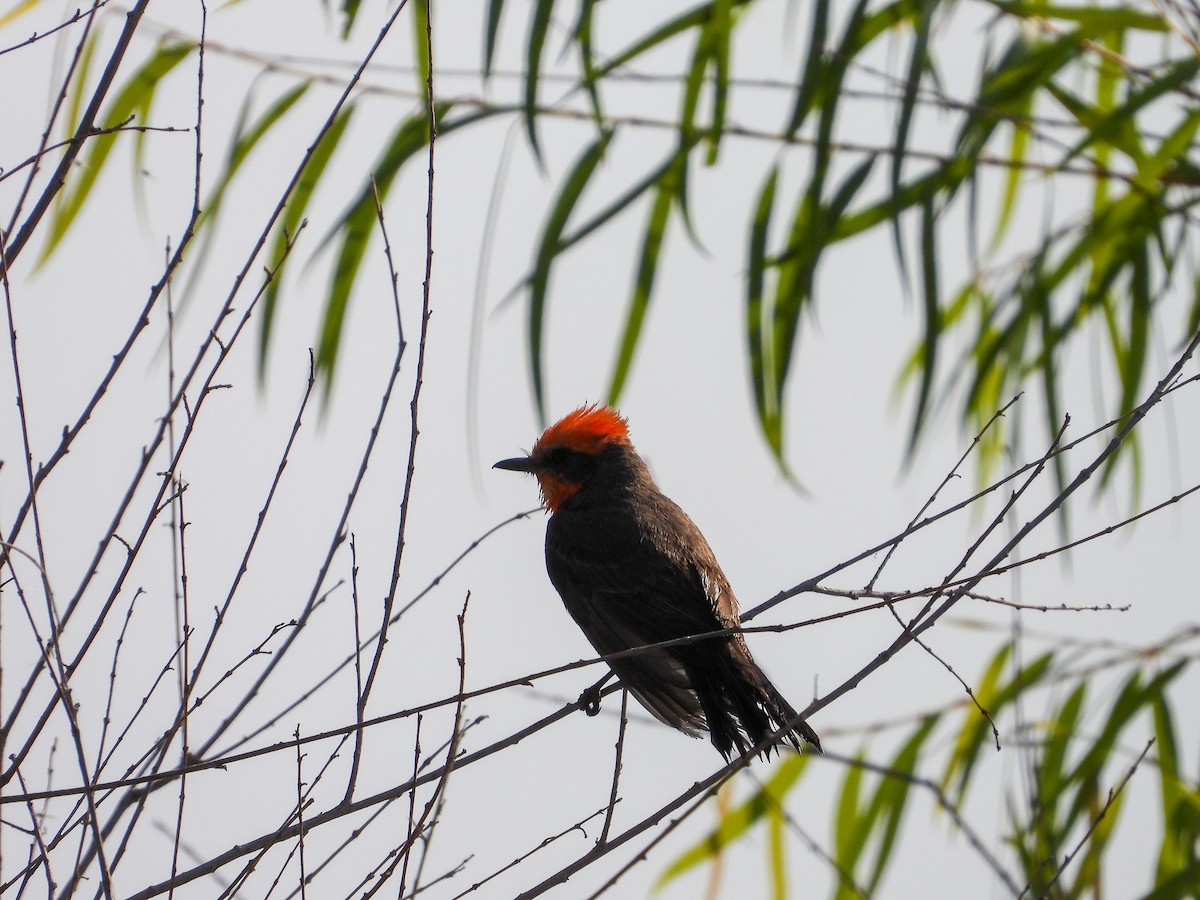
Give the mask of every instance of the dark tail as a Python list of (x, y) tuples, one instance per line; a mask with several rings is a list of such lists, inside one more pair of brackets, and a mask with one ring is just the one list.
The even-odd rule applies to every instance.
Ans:
[(795, 723), (786, 738), (799, 750), (803, 750), (798, 739), (802, 739), (819, 753), (823, 752), (818, 735), (805, 721), (799, 719), (799, 715), (768, 679), (759, 671), (763, 682), (761, 687), (766, 697), (766, 707), (773, 723), (772, 731), (791, 723)]
[[(782, 738), (799, 750), (803, 750), (801, 739), (821, 753), (820, 739), (810, 726), (799, 718), (798, 714), (746, 653), (743, 658), (740, 654), (725, 656), (724, 665), (692, 669), (689, 674), (704, 713), (711, 741), (726, 759), (745, 752), (784, 726), (792, 727)], [(764, 757), (769, 756), (771, 746), (762, 753)]]

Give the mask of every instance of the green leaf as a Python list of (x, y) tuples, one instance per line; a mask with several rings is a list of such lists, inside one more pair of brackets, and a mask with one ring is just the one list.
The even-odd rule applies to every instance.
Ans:
[[(923, 75), (930, 66), (928, 46), (936, 11), (940, 0), (921, 0), (921, 6), (915, 25), (915, 34), (909, 60), (907, 72), (902, 81), (904, 88), (893, 146), (890, 171), (891, 196), (898, 198), (902, 184), (902, 176), (909, 134)], [(907, 267), (899, 214), (891, 218), (893, 245), (901, 275), (901, 281), (907, 293)]]
[(543, 341), (544, 323), (552, 266), (565, 247), (561, 238), (570, 217), (598, 164), (603, 160), (613, 133), (606, 132), (579, 157), (566, 178), (544, 226), (529, 281), (530, 289), (530, 302), (528, 330), (531, 373), (536, 404), (540, 418), (545, 419), (545, 383), (543, 371)]
[(799, 81), (791, 115), (785, 130), (785, 135), (788, 140), (794, 138), (813, 106), (819, 85), (825, 81), (826, 69), (824, 54), (829, 22), (830, 0), (818, 0), (813, 6), (812, 23), (809, 30), (809, 43), (804, 58), (804, 71)]
[[(1144, 709), (1182, 672), (1187, 663), (1186, 659), (1172, 665), (1155, 676), (1150, 682), (1143, 685), (1141, 671), (1135, 670), (1126, 680), (1112, 706), (1106, 722), (1087, 751), (1071, 773), (1071, 782), (1082, 785), (1099, 782), (1103, 767), (1114, 750), (1118, 747), (1121, 734), (1135, 716)], [(1074, 824), (1083, 814), (1086, 808), (1087, 794), (1082, 787), (1077, 794), (1067, 814), (1066, 825)]]
[[(1053, 661), (1054, 655), (1051, 651), (1041, 655), (1017, 671), (1009, 681), (1000, 684), (1001, 674), (1012, 647), (1006, 644), (991, 660), (975, 693), (977, 701), (995, 719), (1003, 709), (1035, 685), (1045, 676)], [(972, 773), (980, 752), (991, 736), (991, 725), (973, 704), (967, 707), (962, 728), (956, 740), (955, 747), (941, 782), (944, 790), (956, 780), (955, 801), (960, 804), (965, 797)]]
[(1066, 773), (1066, 759), (1072, 742), (1076, 740), (1079, 724), (1087, 694), (1088, 682), (1084, 680), (1079, 683), (1060, 707), (1057, 714), (1047, 726), (1036, 771), (1036, 787), (1040, 805), (1048, 814), (1057, 807), (1059, 799), (1069, 780)]
[(810, 757), (802, 754), (790, 754), (781, 758), (762, 788), (740, 805), (727, 813), (715, 828), (673, 860), (655, 883), (654, 890), (655, 894), (684, 874), (714, 858), (725, 848), (743, 836), (773, 808), (778, 808), (779, 800), (795, 785), (806, 770)]
[(22, 15), (32, 10), (41, 0), (22, 0), (6, 13), (0, 15), (0, 27), (7, 25)]
[[(1178, 90), (1191, 81), (1200, 70), (1200, 59), (1192, 56), (1168, 65), (1166, 74), (1158, 75), (1144, 86), (1131, 91), (1127, 101), (1102, 117), (1089, 127), (1089, 132), (1060, 160), (1059, 169), (1063, 168), (1096, 142), (1107, 141), (1120, 148), (1121, 144), (1129, 145), (1130, 123), (1136, 120), (1136, 114), (1166, 94)], [(1125, 135), (1123, 140), (1117, 135)]]
[(342, 39), (344, 40), (348, 38), (361, 5), (361, 0), (343, 0), (341, 9), (344, 17), (342, 32)]
[(922, 232), (921, 236), (923, 320), (924, 330), (920, 357), (921, 371), (921, 380), (911, 428), (907, 454), (910, 460), (924, 426), (933, 391), (937, 364), (937, 349), (941, 334), (942, 319), (939, 304), (938, 270), (936, 258), (937, 252), (936, 215), (932, 196), (922, 204)]
[(771, 218), (778, 184), (779, 168), (774, 165), (760, 190), (753, 217), (748, 251), (746, 315), (746, 330), (748, 342), (748, 355), (755, 402), (761, 423), (778, 420), (779, 412), (774, 406), (774, 393), (767, 390), (768, 384), (774, 383), (774, 377), (768, 370), (770, 355), (764, 340), (764, 308), (765, 274), (767, 267), (767, 247)]
[(266, 108), (257, 119), (248, 124), (256, 93), (253, 89), (249, 89), (241, 106), (223, 169), (219, 172), (216, 183), (203, 203), (197, 230), (201, 233), (184, 293), (185, 299), (190, 296), (206, 265), (221, 208), (229, 188), (241, 166), (259, 143), (305, 94), (312, 83), (306, 80), (286, 91)]
[[(876, 822), (883, 818), (873, 865), (865, 881), (866, 895), (875, 896), (887, 866), (890, 862), (912, 784), (903, 778), (886, 775), (881, 777), (866, 824), (872, 830), (876, 830)], [(936, 726), (939, 716), (925, 717), (889, 764), (890, 770), (915, 776), (922, 749)]]
[(715, 0), (713, 5), (714, 15), (706, 31), (710, 36), (711, 49), (710, 57), (713, 74), (712, 91), (712, 111), (707, 140), (709, 148), (706, 163), (711, 166), (717, 163), (720, 143), (725, 130), (728, 102), (730, 71), (730, 48), (734, 23), (732, 0)]
[(1021, 0), (994, 0), (993, 5), (1011, 15), (1023, 18), (1036, 18), (1051, 19), (1088, 25), (1094, 32), (1121, 31), (1129, 29), (1161, 33), (1168, 31), (1171, 27), (1159, 16), (1144, 12), (1135, 7), (1118, 5), (1108, 7), (1091, 4), (1083, 4), (1071, 6)]
[(531, 18), (527, 42), (526, 71), (524, 102), (524, 115), (526, 130), (530, 145), (535, 157), (540, 163), (542, 159), (535, 123), (538, 110), (537, 100), (540, 71), (545, 44), (552, 18), (554, 0), (537, 0)]
[(495, 59), (495, 52), (504, 5), (504, 0), (488, 0), (485, 31), (483, 75), (485, 80), (489, 79), (492, 73)]
[(415, 65), (416, 89), (418, 96), (423, 97), (425, 105), (429, 103), (428, 80), (430, 76), (430, 62), (428, 45), (429, 39), (428, 31), (429, 25), (429, 0), (414, 0), (412, 11), (412, 34)]
[(271, 336), (283, 284), (282, 278), (288, 244), (297, 233), (304, 219), (304, 215), (326, 168), (344, 135), (356, 108), (353, 104), (348, 104), (336, 117), (307, 160), (275, 230), (272, 247), (268, 257), (271, 267), (277, 269), (275, 276), (268, 285), (264, 294), (260, 313), (259, 354), (259, 380), (265, 375)]
[[(668, 20), (627, 47), (609, 58), (606, 64), (597, 71), (597, 77), (603, 78), (612, 72), (627, 65), (649, 51), (694, 28), (702, 27), (711, 20), (713, 12), (713, 3), (705, 3), (684, 12)], [(748, 4), (751, 0), (734, 0), (734, 6), (743, 6)]]
[[(617, 358), (607, 395), (608, 405), (617, 405), (629, 373), (634, 353), (648, 309), (672, 202), (677, 195), (679, 174), (673, 169), (665, 175), (654, 196), (645, 229), (635, 281), (618, 350)], [(686, 167), (686, 157), (679, 157), (678, 169)]]
[(779, 271), (773, 303), (767, 312), (769, 336), (763, 343), (770, 356), (761, 370), (770, 374), (771, 380), (767, 387), (767, 403), (760, 410), (760, 425), (778, 464), (784, 463), (781, 420), (775, 413), (782, 409), (784, 388), (799, 334), (800, 316), (812, 300), (817, 266), (824, 250), (832, 241), (837, 225), (847, 207), (869, 176), (876, 158), (871, 155), (848, 174), (827, 205), (821, 205), (820, 194), (823, 178), (818, 165), (806, 190), (799, 200), (788, 238), (787, 250), (774, 261)]
[[(327, 376), (327, 391), (335, 371), (341, 335), (352, 292), (369, 241), (376, 227), (375, 196), (369, 181), (334, 229), (323, 239), (319, 249), (328, 246), (336, 236), (340, 239), (318, 343), (316, 363), (318, 373)], [(422, 110), (404, 120), (395, 130), (372, 171), (381, 202), (385, 199), (401, 167), (427, 145), (429, 129), (426, 112)], [(435, 108), (435, 119), (438, 135), (443, 138), (458, 130), (501, 113), (499, 108), (484, 107), (453, 119), (446, 118), (456, 102), (450, 100), (439, 102)]]
[[(833, 856), (839, 870), (852, 873), (865, 846), (868, 834), (861, 826), (859, 796), (861, 792), (864, 769), (860, 766), (851, 764), (847, 768), (841, 791), (838, 798), (835, 811), (833, 843)], [(840, 898), (848, 889), (848, 885), (840, 884), (836, 896)], [(861, 752), (855, 759), (863, 759)]]
[(581, 65), (583, 72), (583, 86), (588, 97), (591, 108), (592, 116), (602, 133), (607, 127), (599, 89), (600, 82), (597, 75), (595, 54), (593, 44), (593, 31), (592, 27), (594, 10), (597, 0), (581, 0), (580, 12), (574, 36), (579, 48)]
[[(158, 85), (178, 64), (192, 54), (196, 45), (191, 42), (178, 42), (161, 45), (121, 88), (99, 119), (102, 128), (114, 128), (127, 120), (138, 110), (149, 111)], [(107, 160), (119, 135), (115, 133), (94, 135), (88, 139), (89, 149), (82, 166), (77, 169), (60, 198), (49, 226), (47, 238), (38, 261), (38, 266), (44, 264), (58, 246), (83, 207)]]

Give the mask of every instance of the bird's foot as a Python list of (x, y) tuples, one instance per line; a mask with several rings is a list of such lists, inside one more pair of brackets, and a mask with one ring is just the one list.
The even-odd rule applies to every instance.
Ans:
[(578, 701), (586, 715), (593, 717), (599, 714), (601, 707), (601, 687), (603, 682), (590, 686), (581, 693)]

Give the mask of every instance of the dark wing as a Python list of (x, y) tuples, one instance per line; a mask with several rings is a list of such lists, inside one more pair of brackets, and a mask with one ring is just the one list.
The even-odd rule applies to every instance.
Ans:
[[(592, 508), (585, 520), (564, 509), (551, 518), (547, 531), (546, 558), (548, 572), (567, 609), (597, 651), (604, 655), (723, 628), (698, 571), (675, 558), (647, 533), (646, 524), (623, 512), (611, 514)], [(688, 664), (689, 648), (680, 647), (642, 652), (610, 661), (610, 666), (635, 697), (660, 720), (695, 736), (705, 727), (704, 711), (694, 690)]]
[[(674, 503), (660, 494), (631, 513), (629, 507), (608, 511), (591, 507), (584, 518), (562, 509), (551, 518), (547, 531), (546, 557), (548, 572), (566, 607), (597, 651), (604, 655), (739, 625), (737, 601), (709, 546), (693, 522)], [(720, 752), (728, 758), (735, 746), (741, 753), (796, 715), (753, 660), (740, 634), (728, 638), (699, 641), (610, 660), (610, 666), (635, 697), (661, 721), (694, 736), (705, 727)], [(795, 732), (818, 747), (815, 734), (802, 722)]]

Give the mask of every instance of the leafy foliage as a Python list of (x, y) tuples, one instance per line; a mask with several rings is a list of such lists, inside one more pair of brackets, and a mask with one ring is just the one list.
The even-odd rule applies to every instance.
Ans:
[[(1128, 411), (1141, 387), (1154, 328), (1179, 336), (1200, 320), (1200, 305), (1194, 303), (1186, 322), (1161, 322), (1161, 298), (1194, 262), (1195, 249), (1185, 226), (1199, 169), (1189, 155), (1200, 117), (1190, 86), (1200, 62), (1184, 43), (1168, 41), (1154, 66), (1135, 64), (1122, 51), (1142, 37), (1169, 38), (1178, 31), (1165, 8), (1067, 6), (1018, 1), (988, 4), (987, 51), (972, 95), (949, 98), (940, 83), (941, 34), (950, 26), (952, 5), (938, 0), (895, 0), (873, 7), (863, 0), (844, 10), (823, 0), (813, 4), (798, 75), (779, 130), (739, 127), (738, 134), (777, 146), (777, 157), (760, 172), (746, 171), (749, 207), (745, 301), (748, 374), (763, 438), (785, 471), (789, 384), (807, 320), (819, 301), (819, 266), (826, 250), (872, 229), (889, 228), (902, 281), (918, 280), (922, 329), (901, 381), (912, 393), (911, 448), (917, 447), (933, 409), (957, 398), (965, 426), (978, 427), (1010, 396), (1032, 384), (1044, 395), (1045, 428), (1053, 433), (1061, 417), (1058, 380), (1062, 360), (1089, 330), (1103, 335), (1108, 369), (1118, 386), (1111, 413)], [(442, 98), (439, 128), (446, 133), (497, 115), (521, 117), (532, 155), (544, 160), (539, 121), (575, 114), (579, 97), (597, 129), (560, 182), (533, 253), (529, 278), (529, 358), (534, 396), (543, 414), (547, 373), (541, 337), (556, 260), (639, 202), (649, 204), (623, 325), (618, 334), (607, 399), (617, 401), (627, 387), (673, 222), (696, 234), (689, 183), (722, 163), (721, 143), (733, 132), (731, 113), (738, 106), (737, 23), (770, 4), (714, 0), (667, 16), (605, 58), (594, 45), (595, 21), (604, 8), (583, 1), (567, 40), (578, 61), (571, 86), (554, 105), (543, 102), (551, 37), (564, 6), (537, 2), (527, 16), (522, 94), (510, 104)], [(603, 211), (572, 227), (579, 203), (614, 150), (617, 131), (640, 126), (604, 99), (605, 87), (689, 38), (692, 48), (679, 79), (675, 148), (647, 175), (602, 203)], [(374, 199), (369, 177), (323, 246), (337, 245), (319, 343), (319, 370), (333, 377), (347, 309), (356, 290)], [(838, 137), (884, 40), (909, 46), (903, 72), (886, 98), (893, 108), (894, 135), (873, 147), (853, 146)], [(1092, 181), (1092, 203), (1035, 235), (1012, 235), (1013, 212), (1037, 186), (1083, 175)], [(304, 98), (309, 82), (300, 79), (235, 134), (224, 173), (210, 198), (208, 228), (239, 166)], [(181, 42), (159, 48), (111, 102), (105, 122), (145, 121), (157, 86), (195, 46)], [(964, 284), (950, 285), (939, 271), (964, 201), (974, 234), (987, 192), (998, 198), (991, 235)], [(352, 114), (353, 102), (322, 138), (274, 239), (277, 259), (321, 181)], [(385, 200), (389, 185), (426, 139), (420, 103), (382, 142), (370, 174)], [(42, 255), (51, 255), (86, 202), (116, 137), (97, 137), (86, 167), (62, 199)], [(488, 4), (481, 73), (493, 76), (510, 7), (496, 0)], [(927, 149), (922, 124), (932, 113), (957, 119), (955, 137), (943, 150)], [(275, 312), (287, 289), (276, 281), (266, 301), (261, 334), (264, 358), (269, 347)], [(918, 259), (910, 259), (903, 220), (911, 213), (919, 219)], [(994, 466), (1006, 437), (1000, 428), (990, 434), (983, 465)], [(358, 2), (337, 4), (345, 36), (357, 20)], [(798, 155), (808, 175), (798, 191), (791, 186)], [(888, 157), (886, 187), (873, 177), (879, 156)], [(423, 5), (412, 22), (422, 49)]]
[[(975, 767), (991, 737), (991, 720), (1012, 724), (1003, 728), (1006, 744), (1021, 739), (1024, 774), (1007, 787), (1007, 837), (1020, 868), (1012, 880), (1032, 897), (1075, 898), (1104, 895), (1106, 853), (1121, 819), (1125, 772), (1139, 774), (1142, 785), (1151, 777), (1138, 766), (1157, 769), (1164, 832), (1156, 859), (1135, 860), (1124, 854), (1109, 862), (1125, 871), (1140, 864), (1153, 888), (1144, 898), (1194, 897), (1200, 886), (1200, 864), (1197, 859), (1200, 818), (1197, 784), (1180, 771), (1175, 733), (1180, 714), (1169, 699), (1169, 688), (1194, 662), (1193, 654), (1172, 652), (1179, 659), (1161, 668), (1158, 660), (1102, 658), (1098, 647), (1083, 660), (1077, 652), (1050, 651), (1014, 669), (1013, 644), (1004, 644), (983, 669), (975, 683), (978, 703), (955, 704), (915, 721), (887, 763), (872, 763), (868, 744), (846, 765), (831, 831), (830, 860), (839, 877), (832, 896), (835, 900), (874, 895), (892, 862), (902, 824), (913, 815), (913, 796), (932, 797), (935, 809), (962, 808), (974, 783)], [(771, 778), (739, 805), (725, 813), (713, 829), (666, 866), (660, 878), (660, 888), (705, 863), (714, 863), (731, 842), (765, 819), (767, 809), (782, 810), (786, 793), (803, 790), (803, 777), (813, 770), (803, 757), (781, 760)], [(1089, 687), (1102, 675), (1122, 680), (1099, 727), (1087, 723)], [(1037, 705), (1043, 714), (1031, 716), (1021, 733), (1015, 711), (1023, 705), (1026, 716)], [(1134, 748), (1145, 744), (1143, 734), (1153, 734), (1153, 756), (1139, 755)], [(1189, 631), (1166, 641), (1168, 647), (1195, 640)], [(935, 748), (952, 737), (945, 757)], [(938, 797), (938, 786), (952, 789), (949, 798)], [(955, 828), (966, 827), (956, 816)]]

